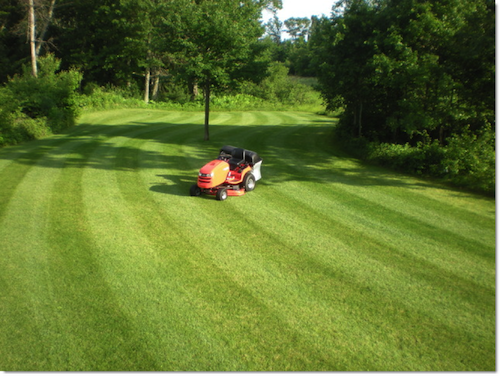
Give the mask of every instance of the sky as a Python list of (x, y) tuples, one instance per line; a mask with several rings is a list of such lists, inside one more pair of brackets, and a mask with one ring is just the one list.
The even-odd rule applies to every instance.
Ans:
[[(278, 18), (282, 21), (292, 17), (301, 18), (305, 17), (309, 18), (313, 15), (321, 16), (322, 15), (329, 17), (331, 12), (332, 7), (336, 0), (282, 0), (283, 6), (282, 10), (279, 10), (277, 13)], [(273, 16), (269, 16), (270, 19)]]

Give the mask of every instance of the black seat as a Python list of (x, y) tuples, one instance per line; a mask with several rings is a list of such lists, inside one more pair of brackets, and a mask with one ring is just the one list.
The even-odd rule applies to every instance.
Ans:
[(238, 167), (245, 163), (245, 149), (239, 148), (234, 148), (232, 151), (232, 157), (228, 162), (230, 166), (230, 170), (234, 170)]
[(234, 146), (228, 145), (224, 145), (220, 150), (219, 155), (217, 159), (227, 161), (232, 157), (232, 152), (235, 148)]

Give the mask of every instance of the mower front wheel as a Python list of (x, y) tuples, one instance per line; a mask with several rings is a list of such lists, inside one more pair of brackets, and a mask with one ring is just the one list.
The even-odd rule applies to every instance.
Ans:
[(227, 193), (227, 189), (225, 188), (221, 188), (217, 190), (216, 195), (216, 199), (220, 201), (222, 201), (226, 200), (228, 195)]
[(201, 193), (201, 188), (195, 184), (191, 186), (190, 191), (190, 195), (193, 196), (200, 196), (202, 192)]

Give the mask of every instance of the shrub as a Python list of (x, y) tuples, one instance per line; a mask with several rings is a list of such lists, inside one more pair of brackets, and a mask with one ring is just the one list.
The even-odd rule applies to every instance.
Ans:
[(485, 127), (476, 135), (468, 130), (460, 135), (455, 135), (448, 139), (448, 144), (445, 149), (444, 157), (441, 163), (447, 178), (458, 185), (476, 190), (485, 191), (489, 193), (494, 193), (495, 189), (495, 162), (496, 158), (495, 147), (495, 134), (490, 125)]
[(116, 108), (140, 108), (148, 106), (143, 99), (135, 98), (125, 91), (115, 87), (100, 87), (94, 84), (89, 84), (83, 90), (84, 94), (78, 98), (78, 103), (79, 107), (89, 111), (102, 110)]
[(79, 86), (82, 76), (80, 72), (73, 70), (57, 73), (61, 62), (51, 54), (39, 59), (39, 73), (37, 78), (33, 77), (29, 68), (25, 67), (23, 75), (12, 78), (0, 91), (0, 146), (18, 143), (27, 140), (43, 137), (60, 131), (74, 125), (79, 112), (76, 90)]
[(441, 146), (437, 140), (426, 143), (418, 142), (416, 146), (385, 143), (368, 142), (365, 138), (354, 138), (345, 134), (341, 128), (336, 130), (336, 140), (340, 146), (359, 158), (402, 172), (440, 178), (459, 187), (491, 195), (495, 194), (495, 163), (496, 159), (495, 146), (495, 134), (489, 126), (484, 128), (477, 134), (468, 131), (460, 135), (455, 135), (447, 139), (447, 146)]
[(242, 85), (242, 93), (250, 95), (272, 103), (278, 103), (286, 105), (294, 105), (315, 104), (320, 101), (320, 94), (310, 86), (301, 83), (295, 78), (288, 77), (288, 68), (281, 63), (275, 62), (269, 66), (266, 78), (259, 84), (248, 82)]
[(384, 143), (379, 144), (375, 143), (370, 143), (368, 159), (382, 165), (400, 171), (435, 176), (441, 175), (444, 171), (441, 165), (441, 161), (444, 155), (444, 150), (440, 147), (438, 141), (426, 144), (419, 142), (416, 146), (412, 146), (407, 143), (403, 145)]
[(211, 109), (230, 110), (253, 110), (262, 108), (266, 105), (265, 101), (260, 98), (255, 97), (251, 95), (245, 94), (237, 94), (235, 95), (225, 95), (221, 96), (215, 95), (211, 97)]

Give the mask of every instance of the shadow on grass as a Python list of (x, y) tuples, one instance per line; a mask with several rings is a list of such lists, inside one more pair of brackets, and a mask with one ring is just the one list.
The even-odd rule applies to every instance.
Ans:
[(153, 183), (149, 189), (150, 191), (164, 194), (168, 194), (180, 196), (190, 196), (190, 186), (196, 183), (196, 177), (192, 177), (185, 175), (155, 175), (164, 179), (164, 182), (158, 183), (159, 182)]
[[(333, 119), (321, 119), (316, 116), (301, 124), (267, 125), (211, 125), (211, 141), (203, 141), (203, 125), (191, 123), (182, 124), (165, 122), (149, 123), (134, 122), (123, 125), (82, 124), (59, 135), (0, 150), (0, 160), (11, 160), (23, 165), (36, 165), (51, 168), (61, 168), (61, 158), (64, 167), (101, 169), (123, 171), (137, 171), (141, 169), (163, 169), (169, 174), (164, 177), (168, 182), (154, 184), (149, 190), (161, 193), (189, 195), (189, 188), (196, 180), (196, 173), (204, 164), (217, 157), (221, 145), (230, 144), (257, 151), (263, 159), (262, 171), (263, 175), (262, 184), (277, 184), (289, 181), (335, 183), (359, 186), (395, 186), (419, 189), (430, 187), (441, 188), (438, 184), (420, 181), (416, 183), (402, 175), (377, 167), (365, 165), (358, 160), (347, 156), (334, 148), (331, 135), (334, 123)], [(165, 147), (166, 153), (148, 150), (142, 147), (147, 141), (172, 146), (171, 148)], [(177, 150), (181, 147), (190, 148), (190, 154), (183, 154)], [(126, 138), (124, 144), (114, 144), (116, 138)]]

